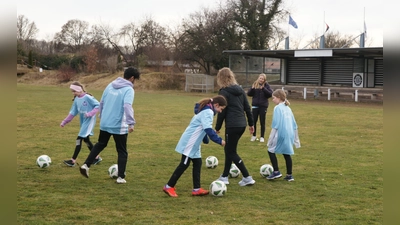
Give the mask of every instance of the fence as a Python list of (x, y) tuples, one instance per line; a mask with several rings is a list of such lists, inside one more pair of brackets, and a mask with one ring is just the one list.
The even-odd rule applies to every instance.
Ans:
[(197, 91), (209, 93), (207, 92), (214, 92), (214, 76), (207, 75), (203, 74), (186, 74), (186, 78), (185, 89), (186, 92)]
[(288, 96), (294, 95), (297, 93), (301, 95), (305, 100), (309, 97), (314, 98), (324, 99), (328, 100), (351, 99), (356, 102), (360, 101), (362, 97), (363, 100), (376, 101), (383, 101), (383, 89), (379, 88), (356, 88), (336, 87), (332, 87), (314, 86), (316, 87), (308, 86), (292, 86), (288, 85), (284, 86), (280, 85), (271, 85), (271, 88), (275, 90), (278, 89), (282, 89), (286, 92)]

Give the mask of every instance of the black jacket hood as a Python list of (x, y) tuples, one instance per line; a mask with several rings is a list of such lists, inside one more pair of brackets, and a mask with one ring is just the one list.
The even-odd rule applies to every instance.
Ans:
[(233, 95), (238, 96), (242, 95), (243, 94), (243, 90), (242, 87), (241, 87), (238, 85), (231, 85), (233, 86), (229, 86), (225, 88), (226, 91)]

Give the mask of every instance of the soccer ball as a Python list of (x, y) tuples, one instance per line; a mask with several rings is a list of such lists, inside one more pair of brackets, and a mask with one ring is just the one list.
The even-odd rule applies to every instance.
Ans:
[(235, 178), (239, 176), (241, 172), (237, 166), (233, 163), (233, 165), (232, 163), (230, 169), (229, 173), (230, 177)]
[(223, 182), (219, 180), (214, 180), (210, 185), (209, 189), (212, 195), (218, 197), (223, 196), (225, 195), (227, 191), (227, 187), (224, 182)]
[(209, 168), (216, 168), (218, 164), (218, 159), (214, 156), (208, 156), (206, 159), (206, 167)]
[(110, 177), (116, 179), (114, 178), (118, 178), (118, 164), (113, 164), (113, 165), (109, 167), (108, 172), (108, 174)]
[(260, 169), (260, 175), (263, 177), (267, 177), (272, 174), (274, 170), (272, 166), (269, 164), (265, 164), (261, 166)]
[(41, 168), (45, 168), (49, 167), (52, 162), (50, 157), (47, 155), (42, 155), (38, 157), (36, 161), (37, 166)]

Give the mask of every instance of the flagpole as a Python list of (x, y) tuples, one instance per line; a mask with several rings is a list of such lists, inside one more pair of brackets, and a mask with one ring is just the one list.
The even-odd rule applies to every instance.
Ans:
[[(288, 22), (287, 27), (287, 37), (285, 41), (285, 45), (284, 49), (286, 49), (286, 42), (290, 42), (290, 33), (289, 32), (290, 28), (290, 24)], [(290, 15), (289, 13), (289, 17), (290, 19)]]
[(365, 20), (365, 6), (364, 8), (364, 35), (366, 31)]
[[(288, 22), (287, 27), (287, 31), (289, 39), (290, 37), (289, 31), (290, 27), (289, 25), (290, 25)], [(289, 17), (290, 19), (290, 15), (289, 13)]]
[(324, 31), (325, 29), (324, 30), (325, 26), (324, 25), (326, 24), (325, 21), (325, 12), (324, 10), (323, 16), (323, 27), (322, 25), (323, 29), (323, 34), (326, 32)]

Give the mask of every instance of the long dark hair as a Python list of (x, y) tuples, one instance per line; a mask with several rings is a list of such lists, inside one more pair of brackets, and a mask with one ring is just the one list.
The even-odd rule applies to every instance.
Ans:
[(217, 103), (221, 106), (227, 106), (227, 101), (224, 96), (220, 95), (218, 95), (211, 98), (204, 98), (199, 101), (199, 106), (198, 111), (201, 111), (202, 108), (208, 104), (213, 104)]

